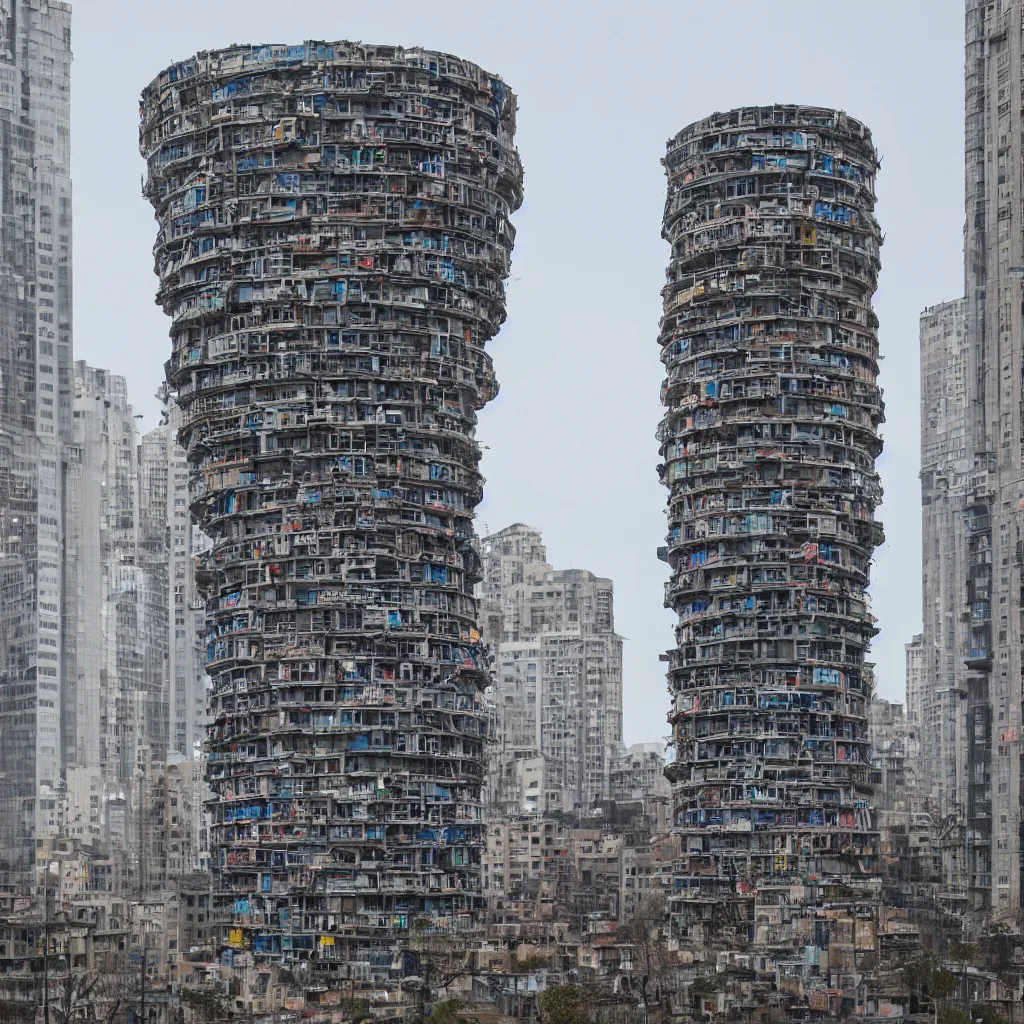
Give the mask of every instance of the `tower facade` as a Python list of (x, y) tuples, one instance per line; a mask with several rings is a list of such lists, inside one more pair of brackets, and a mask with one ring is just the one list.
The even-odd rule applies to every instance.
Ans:
[(982, 918), (1019, 928), (1022, 916), (1021, 802), (1022, 660), (1021, 584), (1024, 547), (1020, 521), (1024, 503), (1024, 423), (1021, 406), (1024, 333), (1020, 315), (1024, 237), (1022, 230), (1022, 126), (1020, 105), (1006, 99), (1021, 91), (1024, 2), (1003, 0), (996, 4), (967, 0), (965, 80), (965, 202), (966, 438), (965, 553), (959, 598), (969, 633), (959, 655), (965, 668), (967, 751), (965, 809), (968, 907)]
[(80, 361), (76, 365), (76, 395), (73, 414), (75, 463), (70, 479), (76, 504), (74, 517), (69, 517), (66, 542), (69, 559), (77, 568), (76, 605), (84, 611), (77, 620), (77, 664), (76, 687), (77, 753), (74, 763), (68, 765), (68, 816), (72, 834), (78, 836), (79, 821), (100, 826), (96, 837), (117, 846), (118, 838), (110, 836), (110, 808), (126, 801), (139, 745), (158, 742), (162, 717), (159, 689), (149, 687), (149, 653), (160, 648), (147, 634), (150, 582), (137, 557), (139, 517), (136, 422), (123, 377)]
[(799, 950), (817, 902), (826, 898), (838, 920), (875, 899), (877, 838), (869, 805), (867, 710), (873, 683), (864, 658), (875, 629), (866, 594), (872, 553), (883, 537), (873, 514), (882, 494), (875, 468), (884, 405), (877, 384), (877, 320), (871, 306), (879, 265), (880, 232), (873, 214), (877, 158), (868, 128), (840, 111), (776, 105), (716, 114), (681, 131), (668, 143), (664, 236), (671, 246), (660, 340), (667, 378), (663, 386), (662, 480), (669, 489), (667, 605), (677, 613), (676, 646), (668, 655), (675, 757), (667, 770), (674, 787), (674, 816), (683, 851), (672, 902), (673, 927), (682, 942), (736, 949), (749, 942)]
[(161, 425), (140, 438), (124, 378), (78, 360), (68, 492), (75, 513), (66, 522), (66, 556), (77, 584), (73, 602), (80, 609), (75, 640), (77, 673), (68, 690), (76, 696), (75, 758), (65, 766), (65, 834), (111, 853), (126, 852), (134, 869), (145, 860), (144, 829), (148, 813), (148, 787), (171, 771), (192, 772), (181, 765), (183, 757), (198, 759), (205, 713), (205, 679), (194, 583), (194, 552), (203, 550), (203, 536), (189, 522), (186, 453), (175, 443), (174, 408)]
[(213, 869), (222, 944), (241, 957), (287, 962), (312, 960), (310, 981), (386, 983), (396, 976), (395, 955), (421, 921), (446, 932), (474, 927), (481, 900), (482, 794), (487, 716), (482, 696), (485, 680), (474, 587), (480, 576), (471, 518), (482, 494), (475, 415), (497, 390), (486, 345), (505, 318), (504, 289), (514, 237), (509, 215), (521, 204), (522, 168), (513, 145), (516, 99), (503, 82), (470, 63), (438, 52), (312, 41), (298, 46), (241, 46), (203, 54), (165, 70), (144, 92), (140, 140), (159, 229), (155, 250), (161, 304), (172, 319), (168, 376), (181, 408), (193, 514), (213, 543), (197, 579), (208, 610), (207, 668), (213, 688), (209, 741)]
[(144, 435), (139, 443), (139, 562), (151, 577), (155, 600), (149, 614), (152, 642), (146, 645), (148, 685), (158, 685), (165, 704), (165, 732), (148, 739), (154, 756), (163, 760), (171, 750), (187, 758), (199, 758), (206, 718), (205, 673), (201, 647), (196, 640), (204, 630), (204, 616), (195, 592), (195, 559), (206, 549), (205, 537), (192, 525), (188, 507), (188, 465), (184, 451), (176, 441), (181, 422), (181, 409), (169, 401), (161, 424)]
[(20, 886), (33, 879), (36, 840), (57, 835), (65, 765), (76, 758), (75, 638), (77, 629), (75, 569), (63, 555), (73, 396), (70, 134), (71, 6), (56, 0), (0, 0), (0, 188), (4, 197), (0, 246), (0, 540), (0, 879)]
[[(918, 729), (924, 794), (938, 819), (955, 815), (962, 820), (967, 804), (966, 754), (970, 743), (965, 733), (966, 702), (962, 700), (966, 677), (965, 650), (969, 645), (971, 628), (963, 617), (967, 555), (966, 496), (970, 472), (966, 446), (967, 390), (967, 347), (963, 299), (933, 305), (922, 312), (920, 323), (921, 381), (921, 461), (923, 561), (923, 628), (920, 640), (920, 685), (912, 690), (908, 664), (907, 714), (911, 727)], [(950, 887), (959, 886), (963, 879), (948, 878)]]

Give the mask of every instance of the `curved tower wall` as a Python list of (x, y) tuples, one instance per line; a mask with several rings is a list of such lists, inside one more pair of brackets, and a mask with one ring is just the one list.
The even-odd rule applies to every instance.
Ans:
[(872, 555), (883, 534), (873, 515), (882, 495), (877, 472), (883, 405), (877, 382), (877, 320), (870, 304), (879, 268), (880, 231), (873, 215), (877, 158), (868, 129), (839, 111), (778, 105), (714, 115), (683, 130), (670, 141), (665, 162), (669, 186), (662, 234), (671, 245), (660, 342), (668, 379), (663, 385), (662, 478), (670, 493), (667, 605), (677, 613), (676, 647), (668, 656), (676, 761), (670, 765), (676, 828), (685, 837), (672, 914), (679, 936), (707, 943), (784, 942), (793, 935), (761, 905), (854, 899), (873, 888), (877, 842), (869, 806), (867, 708), (871, 693), (870, 667), (863, 660), (875, 630), (865, 594)]
[(472, 64), (441, 53), (343, 42), (208, 51), (166, 70), (143, 93), (140, 141), (159, 229), (154, 251), (160, 302), (172, 321), (167, 377), (180, 405), (191, 474), (191, 513), (214, 543), (199, 572), (208, 620), (207, 670), (213, 681), (209, 779), (215, 796), (211, 839), (221, 945), (274, 961), (314, 960), (318, 977), (380, 983), (395, 972), (393, 955), (419, 918), (445, 930), (473, 928), (481, 901), (482, 787), (487, 717), (481, 694), (485, 679), (473, 588), (480, 576), (471, 519), (482, 494), (475, 414), (498, 390), (486, 346), (505, 318), (504, 289), (514, 237), (509, 215), (521, 204), (522, 168), (513, 145), (516, 99), (503, 82)]

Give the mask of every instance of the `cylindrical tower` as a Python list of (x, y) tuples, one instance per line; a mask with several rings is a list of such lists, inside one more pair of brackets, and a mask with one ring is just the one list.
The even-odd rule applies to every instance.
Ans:
[(660, 473), (670, 492), (666, 605), (677, 613), (676, 647), (668, 656), (676, 760), (668, 767), (683, 853), (672, 909), (674, 926), (682, 941), (736, 948), (747, 942), (808, 945), (795, 922), (799, 904), (855, 902), (873, 889), (877, 843), (869, 804), (867, 708), (871, 695), (870, 667), (863, 662), (874, 629), (865, 591), (873, 551), (883, 538), (873, 514), (882, 494), (875, 466), (884, 411), (877, 379), (877, 320), (872, 310), (881, 239), (873, 211), (877, 157), (867, 128), (840, 111), (776, 105), (716, 114), (681, 131), (667, 146), (668, 193), (662, 234), (671, 245), (660, 340), (665, 368)]
[(312, 960), (309, 983), (382, 985), (398, 977), (396, 952), (424, 918), (432, 931), (473, 927), (481, 900), (482, 787), (487, 716), (481, 693), (485, 680), (473, 589), (480, 575), (471, 520), (482, 493), (475, 415), (497, 390), (486, 346), (505, 318), (504, 289), (514, 237), (509, 217), (522, 203), (522, 168), (513, 144), (516, 102), (505, 83), (474, 65), (441, 52), (313, 41), (299, 46), (234, 46), (169, 67), (143, 92), (140, 143), (159, 227), (155, 251), (160, 303), (173, 320), (167, 376), (183, 412), (181, 439), (191, 463), (191, 512), (214, 544), (199, 569), (209, 628), (207, 664), (213, 687), (209, 744), (214, 875), (221, 945), (282, 962)]

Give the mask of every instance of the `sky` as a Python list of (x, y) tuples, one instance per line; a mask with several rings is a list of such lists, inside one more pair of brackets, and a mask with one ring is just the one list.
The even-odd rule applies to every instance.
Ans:
[(503, 77), (519, 97), (517, 144), (526, 169), (524, 205), (515, 218), (517, 239), (508, 291), (508, 321), (491, 347), (501, 392), (479, 416), (487, 483), (476, 526), (481, 533), (522, 521), (542, 530), (555, 568), (585, 568), (615, 581), (616, 629), (625, 637), (624, 728), (626, 743), (664, 739), (668, 702), (661, 653), (673, 644), (671, 614), (662, 607), (668, 567), (655, 557), (665, 533), (665, 493), (657, 479), (659, 399), (658, 319), (668, 249), (659, 235), (665, 187), (661, 160), (668, 137), (713, 111), (746, 105), (800, 103), (841, 108), (870, 126), (882, 157), (877, 214), (885, 236), (877, 306), (887, 416), (882, 474), (887, 542), (876, 554), (871, 593), (880, 631), (872, 651), (881, 696), (904, 699), (904, 646), (921, 626), (918, 320), (923, 308), (963, 294), (963, 0), (861, 0), (855, 5), (827, 0), (631, 0), (627, 3), (521, 0), (500, 4), (450, 0), (442, 6), (404, 0), (356, 4), (327, 0), (73, 0), (73, 90), (75, 357), (124, 375), (144, 428), (156, 425), (159, 406), (154, 396), (169, 352), (168, 321), (154, 303), (152, 212), (140, 192), (144, 165), (137, 152), (138, 94), (163, 68), (200, 50), (240, 43), (297, 43), (310, 39), (345, 39), (431, 48), (460, 55)]

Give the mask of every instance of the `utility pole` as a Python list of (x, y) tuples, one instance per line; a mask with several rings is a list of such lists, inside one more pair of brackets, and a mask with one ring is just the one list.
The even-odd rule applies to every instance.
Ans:
[(49, 938), (49, 888), (48, 884), (50, 860), (47, 854), (44, 870), (44, 906), (43, 910), (44, 922), (43, 978), (43, 998), (44, 1024), (50, 1024), (50, 1018), (48, 996), (48, 964)]
[(145, 913), (146, 889), (146, 867), (147, 851), (145, 839), (145, 803), (148, 795), (145, 788), (146, 770), (145, 753), (140, 764), (138, 820), (139, 864), (140, 887), (139, 892), (139, 917), (141, 960), (140, 993), (140, 1024), (146, 1024), (146, 1007), (147, 937)]
[(141, 935), (140, 939), (141, 949), (141, 987), (140, 1010), (140, 1024), (145, 1024), (146, 1018), (145, 998), (146, 996), (146, 972), (147, 962), (146, 939), (145, 923), (143, 919), (141, 922)]
[(965, 952), (962, 948), (961, 953), (962, 958), (961, 963), (961, 975), (963, 990), (963, 1004), (964, 1012), (970, 1016), (970, 1005), (968, 991), (967, 965)]

